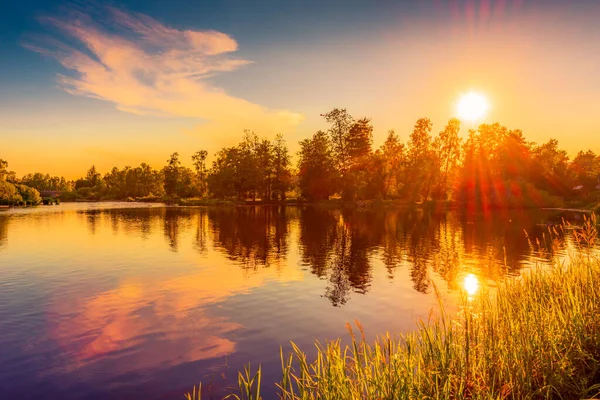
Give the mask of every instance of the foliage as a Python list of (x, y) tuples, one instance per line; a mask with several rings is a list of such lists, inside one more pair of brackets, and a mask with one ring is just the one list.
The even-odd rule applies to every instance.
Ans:
[(38, 172), (33, 174), (28, 174), (23, 177), (20, 182), (25, 185), (29, 186), (38, 190), (39, 191), (69, 191), (73, 190), (73, 184), (67, 181), (64, 177), (52, 176)]
[(196, 174), (198, 181), (198, 194), (203, 197), (206, 193), (207, 187), (206, 176), (207, 178), (206, 160), (208, 153), (206, 150), (198, 150), (192, 157), (192, 158), (196, 172)]
[[(578, 251), (570, 255), (570, 261), (566, 264), (557, 260), (547, 269), (535, 268), (518, 279), (507, 280), (495, 288), (472, 295), (465, 294), (458, 313), (447, 313), (438, 294), (439, 308), (427, 321), (420, 321), (414, 332), (399, 336), (384, 333), (371, 344), (366, 340), (363, 327), (356, 321), (360, 336), (356, 335), (352, 327), (347, 325), (351, 340), (350, 346), (342, 347), (340, 339), (321, 344), (316, 342), (317, 356), (311, 361), (303, 351), (292, 342), (293, 353), (285, 355), (281, 351), (282, 378), (278, 385), (280, 398), (293, 400), (308, 399), (487, 399), (598, 398), (600, 391), (600, 260), (589, 251), (597, 237), (596, 218), (586, 219), (582, 229), (574, 235)], [(259, 396), (259, 387), (249, 384), (249, 379), (239, 379), (239, 392)], [(560, 236), (554, 227), (549, 236)], [(248, 367), (242, 376), (252, 376)], [(545, 251), (537, 248), (532, 244), (532, 251)], [(563, 225), (559, 230), (570, 229)]]
[(0, 180), (0, 205), (18, 205), (22, 203), (23, 199), (19, 193), (15, 185), (9, 182), (4, 181)]
[(22, 201), (27, 205), (37, 205), (41, 203), (42, 199), (39, 192), (34, 188), (20, 184), (15, 185), (15, 186), (19, 194), (22, 198)]
[(316, 200), (326, 200), (332, 195), (336, 193), (339, 181), (339, 173), (336, 167), (330, 138), (322, 131), (317, 131), (312, 138), (304, 140), (300, 142), (301, 149), (299, 153), (298, 170), (299, 170), (298, 183), (301, 195), (306, 199), (313, 201)]
[(236, 146), (222, 149), (218, 154), (208, 174), (208, 190), (215, 197), (223, 199), (232, 198), (243, 200), (247, 198), (269, 200), (275, 197), (284, 201), (286, 191), (290, 188), (292, 174), (290, 168), (290, 160), (287, 148), (282, 136), (278, 135), (273, 143), (267, 139), (259, 139), (257, 135), (246, 130), (244, 140)]
[(123, 199), (130, 197), (136, 198), (139, 197), (161, 197), (164, 195), (163, 178), (162, 172), (154, 170), (149, 164), (143, 163), (139, 167), (133, 168), (127, 166), (121, 170), (115, 167), (103, 177), (103, 184), (98, 187), (103, 197)]
[(527, 141), (522, 131), (509, 129), (497, 123), (484, 124), (461, 135), (459, 119), (450, 119), (444, 129), (434, 136), (432, 121), (427, 118), (418, 119), (404, 144), (397, 133), (391, 130), (380, 148), (373, 149), (373, 126), (369, 118), (356, 119), (345, 109), (335, 108), (323, 116), (329, 128), (301, 141), (297, 159), (297, 172), (292, 171), (290, 152), (281, 133), (273, 140), (258, 137), (254, 132), (245, 131), (242, 141), (237, 145), (223, 148), (214, 155), (210, 169), (207, 165), (210, 156), (206, 150), (198, 150), (191, 157), (193, 169), (184, 166), (177, 153), (173, 153), (160, 171), (143, 162), (139, 167), (114, 168), (102, 176), (93, 165), (84, 176), (72, 182), (42, 173), (29, 174), (18, 180), (5, 160), (0, 160), (0, 181), (22, 184), (36, 189), (44, 196), (55, 196), (58, 191), (62, 200), (91, 199), (95, 200), (124, 199), (128, 198), (155, 201), (193, 198), (247, 201), (286, 201), (287, 193), (294, 191), (300, 195), (300, 201), (325, 201), (333, 197), (358, 204), (364, 201), (393, 199), (411, 204), (427, 204), (431, 201), (448, 201), (473, 209), (541, 207), (560, 207), (565, 201), (579, 207), (598, 201), (600, 194), (600, 157), (590, 150), (579, 152), (572, 161), (554, 138), (540, 145)]

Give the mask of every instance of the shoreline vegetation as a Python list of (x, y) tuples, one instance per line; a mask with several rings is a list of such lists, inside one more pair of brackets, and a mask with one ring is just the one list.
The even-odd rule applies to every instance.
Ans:
[(292, 204), (308, 204), (366, 207), (406, 206), (410, 207), (451, 206), (477, 210), (524, 208), (583, 208), (600, 211), (600, 157), (590, 150), (578, 152), (572, 160), (553, 138), (539, 145), (528, 141), (520, 130), (507, 128), (497, 123), (481, 125), (460, 134), (460, 120), (452, 119), (435, 135), (429, 118), (418, 119), (404, 143), (392, 129), (380, 147), (373, 147), (373, 125), (369, 118), (356, 119), (344, 109), (335, 109), (322, 115), (328, 127), (301, 141), (294, 166), (286, 143), (281, 133), (272, 140), (261, 138), (251, 131), (245, 131), (242, 141), (236, 145), (223, 148), (213, 155), (212, 165), (208, 166), (208, 151), (198, 150), (191, 157), (192, 168), (184, 166), (177, 152), (172, 154), (163, 168), (157, 170), (144, 162), (137, 167), (114, 168), (102, 175), (93, 165), (83, 177), (72, 181), (40, 172), (17, 177), (16, 173), (9, 170), (7, 161), (0, 159), (0, 205), (32, 205), (71, 201), (139, 201), (189, 205)]
[[(292, 342), (292, 352), (286, 355), (280, 352), (282, 372), (275, 395), (288, 400), (313, 399), (536, 399), (542, 398), (587, 399), (600, 398), (600, 260), (592, 251), (597, 236), (596, 218), (593, 214), (574, 235), (577, 250), (566, 263), (556, 260), (549, 268), (533, 268), (520, 278), (503, 282), (494, 290), (485, 289), (472, 295), (464, 294), (459, 311), (452, 314), (446, 312), (440, 296), (436, 289), (439, 307), (427, 321), (420, 321), (413, 332), (398, 336), (387, 333), (381, 335), (372, 343), (366, 342), (363, 327), (356, 321), (358, 333), (347, 323), (352, 344), (342, 348), (340, 338), (323, 344), (316, 342), (317, 356), (312, 360)], [(238, 376), (239, 393), (230, 393), (226, 398), (261, 400), (261, 368), (253, 373), (249, 365)], [(186, 400), (200, 400), (204, 395), (201, 384), (185, 395)], [(531, 244), (532, 251), (541, 252), (550, 251)], [(548, 231), (550, 236), (558, 235), (556, 227)], [(558, 229), (569, 229), (563, 224)]]
[[(452, 201), (444, 201), (410, 202), (395, 200), (345, 201), (341, 199), (333, 199), (311, 202), (301, 199), (288, 199), (281, 201), (243, 200), (227, 200), (204, 198), (189, 198), (179, 199), (159, 198), (155, 199), (139, 198), (131, 198), (124, 200), (103, 200), (81, 199), (63, 202), (67, 203), (96, 203), (120, 201), (131, 203), (148, 203), (163, 204), (167, 206), (194, 207), (249, 207), (266, 206), (270, 207), (293, 206), (306, 206), (336, 209), (393, 210), (422, 210), (430, 212), (463, 211), (484, 211), (526, 209), (531, 209), (532, 207), (489, 207), (485, 210), (471, 207), (468, 203), (459, 203)], [(568, 207), (557, 208), (553, 207), (533, 207), (545, 211), (600, 214), (600, 203), (593, 203), (574, 208)], [(51, 199), (44, 198), (39, 204), (48, 205), (58, 205), (62, 203), (59, 198)], [(0, 211), (13, 207), (27, 207), (36, 205), (21, 204), (12, 206), (6, 205), (0, 205)]]

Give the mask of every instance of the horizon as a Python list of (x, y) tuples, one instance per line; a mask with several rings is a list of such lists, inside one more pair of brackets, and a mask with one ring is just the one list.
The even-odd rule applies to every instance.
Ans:
[(374, 126), (374, 146), (379, 148), (392, 128), (405, 144), (416, 121), (424, 116), (433, 120), (433, 133), (441, 132), (449, 119), (457, 116), (457, 104), (464, 93), (479, 92), (489, 101), (489, 111), (475, 123), (464, 124), (460, 135), (482, 123), (498, 123), (510, 129), (520, 129), (529, 140), (541, 144), (554, 137), (572, 158), (579, 150), (598, 150), (600, 122), (592, 117), (600, 104), (600, 86), (594, 74), (600, 66), (600, 27), (594, 24), (600, 5), (591, 1), (456, 1), (394, 2), (379, 7), (363, 2), (273, 6), (271, 1), (258, 8), (238, 2), (193, 4), (128, 1), (104, 5), (94, 2), (37, 1), (32, 5), (14, 6), (1, 19), (5, 46), (0, 64), (0, 139), (3, 143), (1, 156), (19, 176), (40, 171), (76, 180), (92, 165), (105, 174), (113, 167), (136, 166), (144, 162), (156, 168), (163, 166), (171, 153), (178, 151), (185, 166), (191, 165), (191, 155), (202, 148), (209, 152), (209, 162), (220, 147), (237, 145), (245, 128), (271, 140), (280, 132), (295, 156), (299, 142), (326, 126), (320, 115), (336, 107), (346, 108), (355, 118), (370, 117)]

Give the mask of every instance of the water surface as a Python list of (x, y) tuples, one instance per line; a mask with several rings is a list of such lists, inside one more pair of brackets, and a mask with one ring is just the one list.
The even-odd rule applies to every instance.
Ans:
[[(248, 362), (263, 365), (265, 383), (275, 382), (279, 375), (279, 346), (289, 349), (290, 339), (309, 351), (315, 339), (323, 340), (345, 335), (345, 323), (357, 319), (364, 325), (370, 338), (385, 331), (404, 332), (413, 329), (416, 319), (425, 318), (435, 304), (433, 285), (437, 285), (449, 307), (457, 302), (467, 275), (482, 285), (493, 285), (542, 260), (531, 251), (524, 230), (533, 241), (545, 239), (547, 214), (521, 212), (477, 214), (452, 213), (345, 211), (290, 207), (187, 208), (125, 203), (68, 203), (63, 205), (1, 211), (0, 219), (0, 399), (178, 399), (200, 380), (217, 396), (236, 382), (236, 372)], [(570, 241), (558, 240), (555, 251), (565, 252)]]

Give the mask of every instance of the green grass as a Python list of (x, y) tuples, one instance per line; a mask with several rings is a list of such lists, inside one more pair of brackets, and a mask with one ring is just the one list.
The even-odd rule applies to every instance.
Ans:
[[(557, 263), (547, 268), (534, 268), (517, 279), (508, 280), (493, 291), (483, 291), (471, 299), (464, 298), (459, 312), (451, 315), (445, 312), (441, 300), (439, 308), (428, 320), (418, 323), (414, 332), (397, 336), (386, 333), (370, 344), (365, 339), (361, 325), (357, 322), (357, 332), (347, 325), (352, 340), (350, 346), (342, 347), (340, 339), (323, 344), (316, 343), (317, 359), (309, 360), (304, 352), (292, 343), (293, 353), (282, 355), (282, 380), (278, 385), (280, 398), (287, 399), (539, 399), (545, 398), (568, 399), (600, 398), (600, 262), (590, 250), (596, 238), (596, 222), (593, 216), (575, 235), (579, 250), (565, 264)], [(260, 371), (251, 379), (249, 366), (238, 380), (240, 391), (238, 399), (259, 399)], [(200, 399), (200, 392), (186, 395), (189, 400)]]

